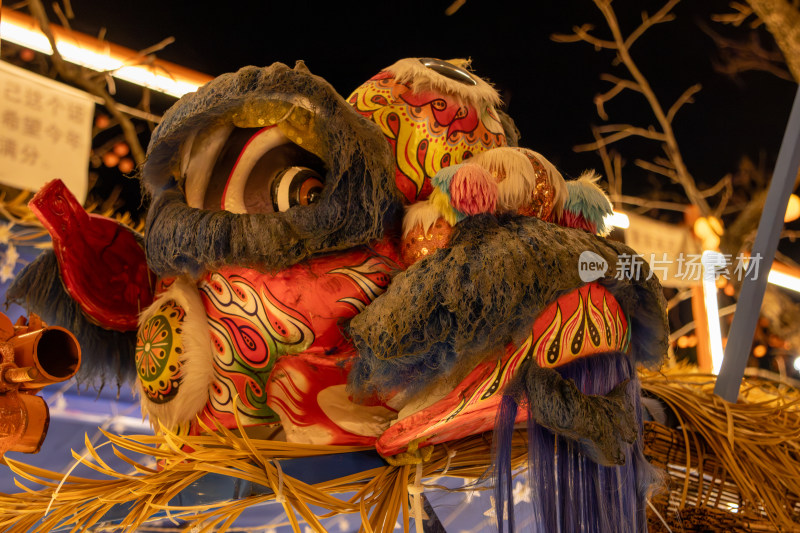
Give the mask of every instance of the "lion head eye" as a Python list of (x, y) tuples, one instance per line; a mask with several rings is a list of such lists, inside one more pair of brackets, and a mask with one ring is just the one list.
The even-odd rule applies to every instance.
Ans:
[(273, 207), (276, 212), (283, 212), (294, 206), (306, 206), (317, 202), (321, 196), (324, 185), (324, 179), (318, 172), (311, 168), (299, 166), (293, 166), (280, 171), (274, 178), (272, 184), (272, 199)]

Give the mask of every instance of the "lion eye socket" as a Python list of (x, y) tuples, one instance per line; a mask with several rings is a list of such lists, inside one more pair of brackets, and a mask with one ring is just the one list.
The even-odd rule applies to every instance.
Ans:
[(294, 143), (276, 127), (254, 128), (239, 128), (222, 126), (193, 140), (192, 146), (184, 150), (191, 155), (186, 168), (185, 192), (188, 206), (213, 210), (225, 210), (235, 213), (262, 213), (284, 211), (295, 206), (308, 206), (319, 200), (324, 186), (325, 165), (318, 157)]

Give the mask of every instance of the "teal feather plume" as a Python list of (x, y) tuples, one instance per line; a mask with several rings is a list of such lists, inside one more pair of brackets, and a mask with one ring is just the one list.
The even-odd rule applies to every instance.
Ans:
[(566, 181), (567, 197), (564, 209), (574, 214), (580, 214), (587, 221), (596, 226), (598, 235), (606, 235), (610, 229), (606, 224), (604, 219), (613, 212), (612, 205), (606, 194), (596, 183), (599, 178), (593, 171), (588, 171), (576, 180)]

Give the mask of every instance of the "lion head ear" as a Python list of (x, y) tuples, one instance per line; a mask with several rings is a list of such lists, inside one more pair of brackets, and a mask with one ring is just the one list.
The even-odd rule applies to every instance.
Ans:
[(311, 74), (310, 71), (303, 60), (297, 60), (294, 67), (294, 71), (300, 73), (307, 74)]

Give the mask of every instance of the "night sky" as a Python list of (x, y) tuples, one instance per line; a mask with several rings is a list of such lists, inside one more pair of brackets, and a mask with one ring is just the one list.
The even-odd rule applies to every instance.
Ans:
[[(548, 156), (568, 177), (575, 177), (586, 168), (602, 168), (599, 157), (591, 153), (575, 154), (571, 147), (592, 140), (590, 125), (600, 123), (591, 99), (611, 86), (598, 78), (603, 71), (625, 76), (623, 68), (612, 66), (613, 52), (597, 52), (586, 43), (564, 44), (553, 42), (550, 36), (586, 22), (594, 24), (598, 36), (609, 36), (600, 12), (590, 0), (517, 2), (502, 0), (468, 0), (452, 17), (444, 14), (451, 0), (409, 0), (405, 2), (335, 2), (287, 1), (230, 2), (200, 3), (155, 1), (115, 2), (72, 0), (75, 29), (94, 35), (105, 26), (108, 40), (133, 49), (144, 49), (171, 35), (177, 39), (157, 56), (213, 76), (249, 65), (267, 65), (277, 60), (291, 65), (298, 59), (304, 60), (312, 72), (326, 78), (344, 96), (384, 67), (403, 57), (472, 57), (475, 72), (495, 84), (522, 133), (521, 144)], [(683, 1), (676, 10), (678, 20), (652, 28), (633, 48), (633, 54), (666, 108), (689, 86), (700, 82), (703, 86), (694, 103), (679, 111), (674, 127), (689, 169), (701, 183), (712, 184), (737, 167), (740, 156), (762, 157), (769, 169), (774, 163), (796, 86), (766, 73), (746, 73), (735, 81), (713, 71), (712, 63), (718, 56), (711, 39), (698, 27), (701, 22), (728, 36), (745, 33), (710, 21), (710, 14), (728, 11), (726, 0)], [(607, 107), (611, 121), (645, 126), (656, 123), (640, 95), (629, 92)], [(631, 163), (659, 146), (627, 142), (618, 145), (629, 164), (625, 167), (625, 193), (648, 194), (648, 174)], [(641, 10), (656, 11), (664, 2), (618, 0), (614, 4), (626, 35), (638, 24)]]

